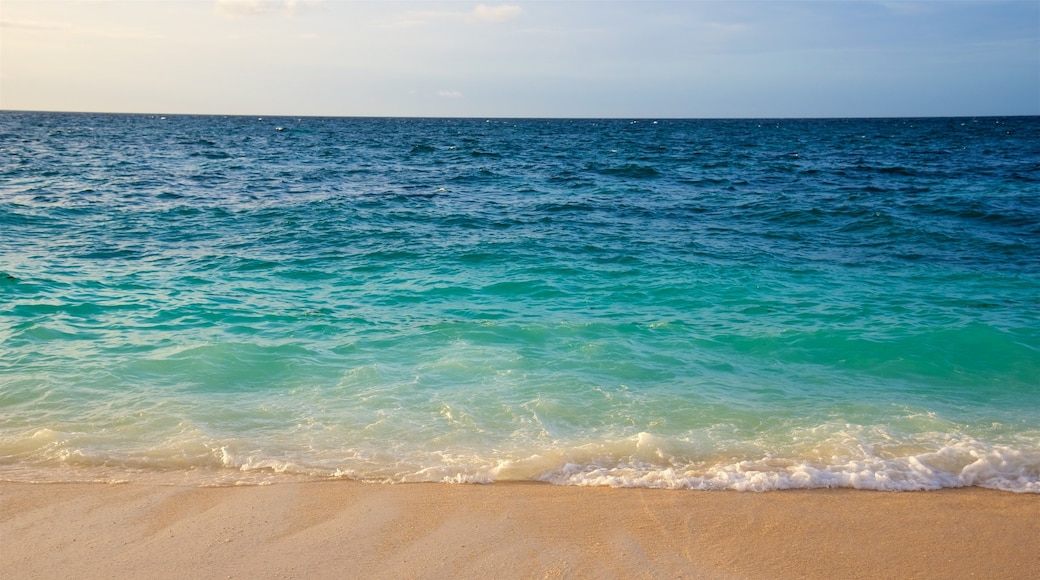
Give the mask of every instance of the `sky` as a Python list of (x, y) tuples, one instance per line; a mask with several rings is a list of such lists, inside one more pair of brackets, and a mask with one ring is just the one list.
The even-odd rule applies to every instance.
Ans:
[(1040, 0), (820, 1), (548, 1), (526, 2), (281, 0), (5, 0), (0, 5), (0, 109), (16, 110), (324, 116), (577, 117), (702, 118), (1040, 115)]

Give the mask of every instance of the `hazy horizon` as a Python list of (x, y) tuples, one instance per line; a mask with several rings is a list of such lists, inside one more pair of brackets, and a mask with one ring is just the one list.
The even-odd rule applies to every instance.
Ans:
[(681, 117), (621, 116), (605, 117), (503, 116), (446, 116), (424, 115), (302, 115), (287, 113), (272, 114), (256, 113), (184, 113), (160, 111), (151, 112), (44, 110), (20, 109), (0, 109), (0, 113), (4, 113), (131, 116), (172, 117), (236, 117), (266, 119), (367, 119), (463, 120), (532, 121), (544, 120), (565, 121), (630, 121), (647, 122), (670, 121), (780, 121), (873, 120), (896, 119), (973, 119), (1031, 117), (1036, 117), (1040, 114), (946, 115), (881, 116), (789, 117)]
[(1040, 112), (1040, 3), (1030, 1), (668, 2), (342, 2), (331, 0), (225, 0), (189, 1), (5, 0), (0, 18), (0, 110), (178, 115), (185, 114), (312, 117), (741, 119), (1034, 116)]

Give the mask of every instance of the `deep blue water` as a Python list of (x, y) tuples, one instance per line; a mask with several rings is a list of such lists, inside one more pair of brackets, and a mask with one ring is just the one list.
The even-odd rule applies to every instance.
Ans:
[(287, 118), (0, 113), (0, 478), (15, 480), (154, 479), (204, 484), (337, 477), (382, 481), (541, 480), (565, 484), (751, 489), (830, 486), (917, 490), (972, 485), (1040, 492), (1040, 118), (795, 120), (548, 120)]

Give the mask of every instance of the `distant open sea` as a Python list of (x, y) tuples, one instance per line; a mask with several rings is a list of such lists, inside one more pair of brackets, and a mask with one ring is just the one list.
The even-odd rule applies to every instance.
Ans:
[(150, 481), (194, 485), (250, 484), (332, 478), (385, 482), (482, 482), (534, 480), (559, 484), (745, 490), (833, 487), (906, 490), (971, 486), (1040, 493), (1040, 118), (764, 120), (604, 120), (301, 118), (30, 113), (0, 111), (0, 479), (12, 481)]

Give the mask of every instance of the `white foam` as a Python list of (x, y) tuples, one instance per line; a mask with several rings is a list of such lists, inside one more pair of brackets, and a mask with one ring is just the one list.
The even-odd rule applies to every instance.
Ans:
[(766, 457), (761, 459), (710, 464), (704, 463), (682, 466), (657, 466), (632, 460), (600, 463), (570, 463), (542, 474), (537, 479), (556, 484), (569, 485), (714, 490), (762, 491), (786, 489), (841, 488), (895, 491), (924, 490), (974, 486), (1015, 492), (1040, 493), (1040, 451), (1028, 452), (1004, 446), (987, 446), (975, 440), (966, 439), (953, 442), (937, 451), (892, 458), (868, 457), (826, 464), (802, 460)]
[(430, 442), (388, 440), (377, 434), (350, 447), (332, 445), (341, 436), (330, 431), (332, 439), (301, 440), (292, 433), (279, 440), (216, 439), (191, 423), (182, 423), (159, 444), (113, 445), (97, 434), (40, 429), (26, 430), (20, 436), (0, 438), (0, 480), (140, 480), (163, 474), (184, 483), (213, 484), (257, 484), (298, 479), (345, 478), (377, 482), (491, 483), (498, 481), (542, 481), (562, 485), (758, 491), (839, 487), (878, 490), (923, 490), (973, 486), (1025, 493), (1040, 493), (1040, 450), (1035, 433), (1021, 434), (994, 443), (956, 433), (931, 432), (900, 435), (884, 428), (833, 424), (790, 433), (783, 445), (775, 438), (750, 442), (744, 439), (721, 440), (722, 435), (700, 433), (680, 438), (644, 432), (625, 437), (569, 442), (518, 438), (513, 446), (492, 450), (463, 439), (444, 439), (435, 444), (451, 446), (452, 451), (429, 449)]

